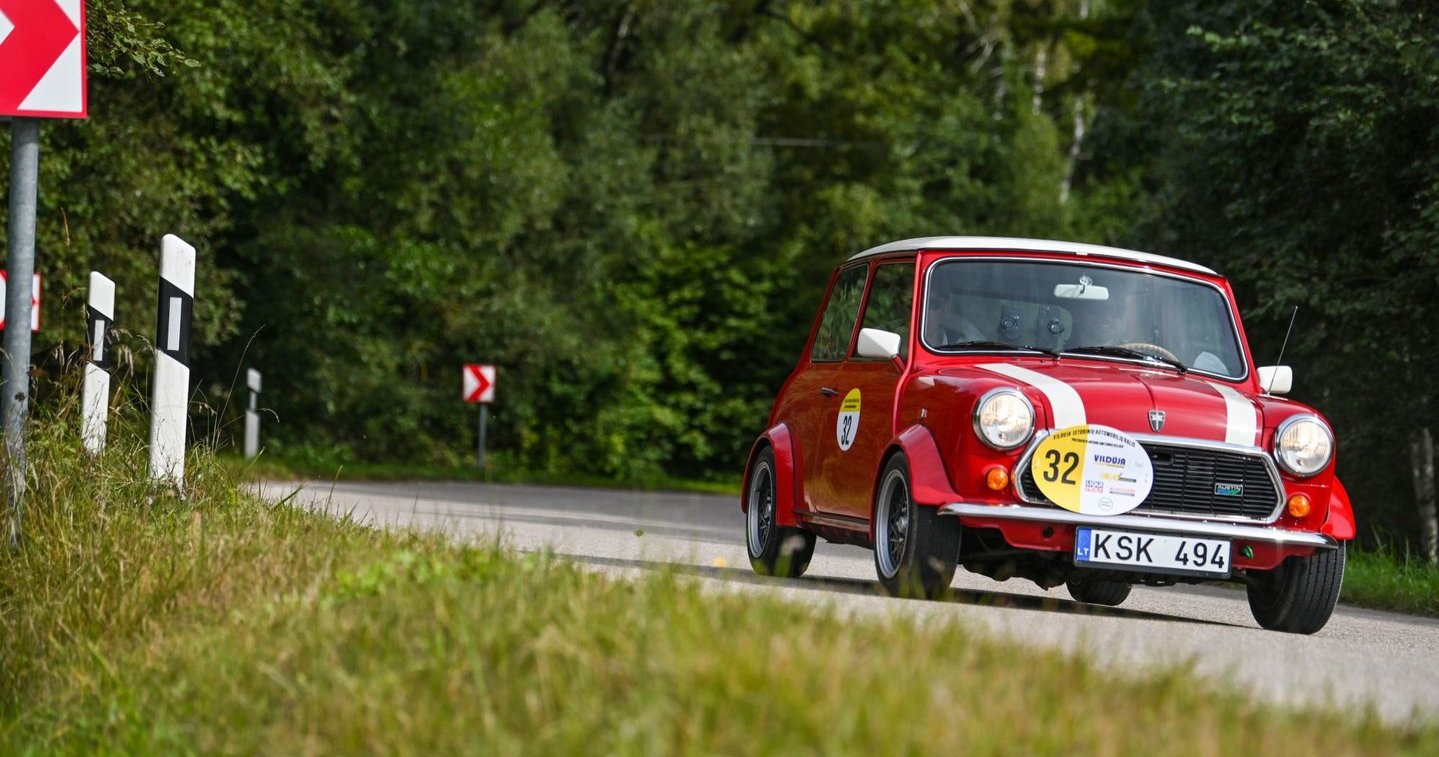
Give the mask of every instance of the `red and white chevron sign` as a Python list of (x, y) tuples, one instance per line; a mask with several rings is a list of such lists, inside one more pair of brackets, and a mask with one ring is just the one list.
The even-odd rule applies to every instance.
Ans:
[(464, 364), (462, 374), (462, 396), (465, 402), (474, 403), (490, 403), (494, 401), (496, 369), (493, 365)]
[(85, 23), (84, 0), (0, 0), (0, 116), (79, 118), (87, 118)]

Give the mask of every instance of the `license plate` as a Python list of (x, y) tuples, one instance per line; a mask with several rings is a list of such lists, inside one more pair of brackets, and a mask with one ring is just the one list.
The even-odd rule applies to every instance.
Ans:
[(1150, 573), (1226, 577), (1230, 575), (1231, 544), (1228, 540), (1110, 530), (1081, 527), (1076, 530), (1074, 561), (1080, 567), (1118, 567), (1131, 568)]

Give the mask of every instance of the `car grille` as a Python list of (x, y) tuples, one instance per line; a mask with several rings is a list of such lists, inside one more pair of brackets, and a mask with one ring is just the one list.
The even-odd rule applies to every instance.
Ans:
[[(1134, 512), (1138, 514), (1169, 515), (1271, 521), (1279, 504), (1279, 494), (1265, 458), (1255, 455), (1199, 448), (1141, 443), (1152, 461), (1154, 478), (1150, 493)], [(1039, 490), (1029, 466), (1025, 465), (1019, 481), (1021, 496), (1032, 502), (1053, 504)], [(1234, 487), (1243, 487), (1238, 495), (1222, 495), (1215, 492), (1222, 490), (1235, 491)]]

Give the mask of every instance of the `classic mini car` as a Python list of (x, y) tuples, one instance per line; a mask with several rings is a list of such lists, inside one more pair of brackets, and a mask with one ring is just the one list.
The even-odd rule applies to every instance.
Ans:
[(1077, 243), (981, 237), (935, 237), (894, 242), (860, 252), (834, 271), (799, 364), (783, 387), (747, 463), (742, 497), (749, 557), (756, 572), (798, 577), (807, 569), (818, 537), (872, 548), (879, 581), (890, 594), (933, 596), (948, 589), (957, 566), (997, 579), (1026, 578), (1047, 589), (1063, 584), (1077, 601), (1112, 606), (1122, 604), (1133, 586), (1225, 580), (1245, 584), (1253, 616), (1263, 628), (1309, 634), (1324, 627), (1336, 603), (1355, 522), (1346, 491), (1335, 475), (1335, 441), (1330, 426), (1317, 411), (1285, 398), (1294, 378), (1287, 366), (1256, 367), (1227, 280), (1204, 266), (1153, 254)]

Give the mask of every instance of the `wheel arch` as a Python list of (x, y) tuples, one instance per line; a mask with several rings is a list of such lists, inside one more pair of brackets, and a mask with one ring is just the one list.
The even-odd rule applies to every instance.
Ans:
[(871, 495), (872, 503), (878, 495), (878, 488), (881, 483), (879, 474), (896, 453), (903, 452), (908, 460), (911, 496), (916, 504), (927, 506), (937, 506), (960, 501), (960, 497), (951, 484), (945, 464), (936, 441), (927, 427), (916, 424), (904, 429), (887, 447), (877, 469)]
[(1327, 516), (1321, 528), (1321, 532), (1338, 540), (1353, 540), (1356, 535), (1356, 522), (1348, 492), (1336, 476), (1333, 481)]
[(791, 433), (787, 426), (779, 423), (761, 435), (752, 446), (745, 465), (740, 496), (741, 512), (747, 512), (747, 496), (753, 467), (760, 453), (767, 448), (773, 451), (775, 466), (774, 472), (776, 489), (775, 522), (777, 526), (794, 527), (799, 525), (795, 512), (795, 503), (802, 500), (802, 483), (797, 472), (797, 458)]

